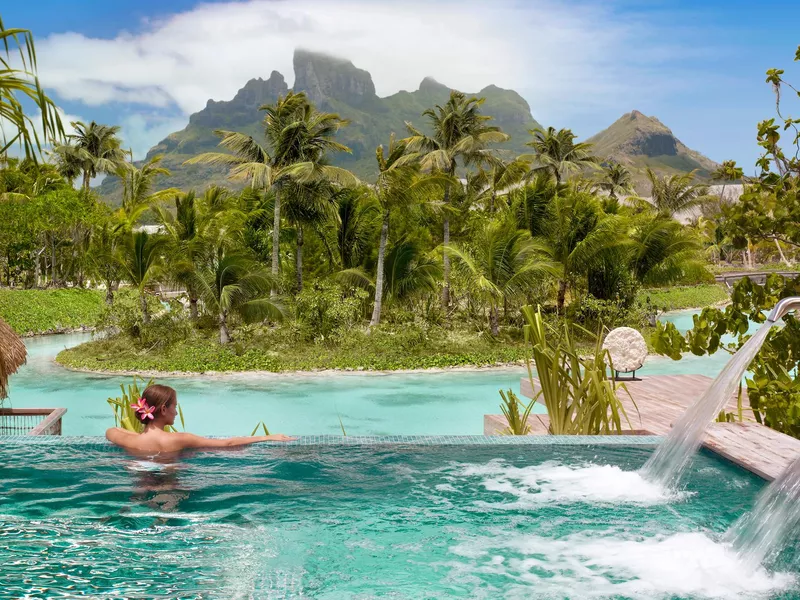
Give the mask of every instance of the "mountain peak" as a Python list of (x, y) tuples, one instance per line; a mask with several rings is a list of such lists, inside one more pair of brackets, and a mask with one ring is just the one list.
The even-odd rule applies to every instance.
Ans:
[(330, 99), (340, 100), (354, 106), (359, 106), (377, 99), (371, 75), (366, 71), (355, 67), (351, 61), (303, 49), (297, 49), (294, 54), (293, 61), (295, 76), (294, 90), (304, 91), (313, 102), (321, 104)]
[(421, 82), (419, 86), (419, 91), (425, 93), (441, 93), (443, 92), (449, 94), (451, 89), (447, 86), (439, 82), (432, 77), (426, 76)]
[(636, 171), (648, 166), (659, 172), (670, 174), (698, 170), (700, 177), (705, 177), (716, 167), (716, 163), (699, 153), (686, 147), (658, 118), (645, 115), (636, 109), (623, 115), (607, 128), (587, 140), (594, 145), (593, 151), (598, 156), (624, 164)]
[(258, 112), (260, 106), (275, 102), (279, 96), (284, 95), (288, 92), (288, 87), (282, 74), (273, 70), (267, 80), (260, 78), (250, 79), (236, 94), (231, 101), (216, 101), (209, 99), (205, 108), (190, 116), (190, 124), (201, 126), (219, 126), (221, 116), (224, 116), (225, 128), (235, 128), (251, 122), (253, 114)]
[[(370, 73), (354, 66), (350, 61), (298, 48), (294, 55), (295, 80), (292, 88), (297, 92), (303, 92), (322, 110), (335, 112), (350, 123), (339, 131), (335, 139), (351, 149), (350, 153), (339, 152), (330, 154), (331, 164), (351, 170), (364, 181), (372, 181), (377, 174), (375, 147), (386, 143), (392, 133), (404, 136), (408, 121), (425, 130), (429, 123), (422, 113), (433, 106), (446, 103), (451, 89), (429, 77), (423, 80), (419, 90), (398, 92), (383, 98), (377, 96)], [(274, 70), (268, 79), (257, 78), (248, 80), (230, 101), (210, 101), (204, 109), (192, 115), (185, 129), (170, 134), (150, 150), (148, 156), (163, 154), (163, 164), (173, 173), (169, 178), (160, 177), (155, 185), (156, 189), (171, 187), (199, 190), (210, 184), (234, 185), (228, 178), (228, 169), (218, 166), (186, 164), (187, 159), (205, 152), (219, 152), (219, 137), (213, 133), (218, 129), (241, 132), (262, 141), (264, 112), (257, 109), (263, 104), (272, 104), (289, 90), (283, 76)], [(532, 117), (528, 104), (515, 91), (489, 86), (477, 94), (468, 92), (467, 96), (486, 97), (481, 112), (494, 118), (493, 123), (511, 136), (510, 141), (496, 149), (504, 158), (512, 158), (528, 150), (525, 145), (529, 130), (540, 125)], [(121, 185), (118, 177), (108, 177), (101, 185), (101, 193), (111, 201), (118, 202), (121, 196)]]

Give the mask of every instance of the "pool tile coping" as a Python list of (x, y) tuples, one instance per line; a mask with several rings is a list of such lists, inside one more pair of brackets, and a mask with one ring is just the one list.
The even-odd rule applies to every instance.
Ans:
[[(522, 436), (446, 435), (343, 436), (339, 435), (312, 435), (310, 436), (299, 436), (297, 440), (292, 442), (263, 442), (267, 445), (294, 446), (369, 446), (396, 445), (433, 446), (476, 445), (517, 445), (521, 446), (580, 445), (647, 446), (658, 445), (664, 438), (660, 436), (641, 435), (565, 436)], [(97, 436), (0, 436), (0, 444), (51, 445), (111, 445), (105, 438)]]

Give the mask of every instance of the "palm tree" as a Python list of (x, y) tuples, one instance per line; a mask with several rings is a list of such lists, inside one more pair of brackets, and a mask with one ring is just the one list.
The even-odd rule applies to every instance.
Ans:
[[(36, 53), (32, 35), (29, 30), (17, 28), (6, 29), (0, 17), (0, 40), (5, 52), (0, 54), (0, 121), (6, 124), (0, 131), (0, 156), (4, 156), (13, 144), (18, 143), (22, 146), (25, 156), (34, 160), (41, 152), (43, 143), (55, 142), (63, 138), (64, 132), (58, 111), (54, 103), (45, 93), (38, 79)], [(41, 140), (31, 118), (25, 111), (30, 102), (39, 109), (42, 135)], [(11, 49), (18, 49), (19, 59)], [(9, 131), (9, 137), (6, 137), (6, 127)]]
[(76, 133), (69, 136), (70, 142), (74, 145), (74, 149), (59, 148), (55, 150), (57, 154), (71, 157), (71, 160), (79, 161), (80, 167), (83, 174), (82, 186), (85, 191), (89, 190), (91, 179), (102, 173), (110, 174), (116, 173), (126, 164), (125, 153), (122, 149), (118, 134), (120, 130), (120, 126), (108, 126), (91, 121), (88, 125), (78, 121), (71, 124)]
[(292, 180), (284, 186), (285, 210), (288, 221), (293, 224), (296, 232), (295, 247), (296, 292), (300, 293), (303, 288), (303, 266), (304, 226), (320, 233), (326, 223), (333, 220), (336, 212), (336, 197), (331, 185), (324, 181), (318, 180), (310, 183), (300, 183)]
[(546, 129), (536, 128), (528, 131), (534, 138), (525, 144), (533, 149), (535, 153), (519, 156), (523, 160), (533, 160), (533, 170), (542, 170), (550, 174), (555, 180), (557, 184), (561, 184), (563, 176), (587, 168), (595, 167), (598, 159), (591, 154), (592, 145), (585, 142), (575, 143), (575, 135), (570, 129), (563, 129), (557, 130), (551, 126)]
[(483, 203), (487, 212), (491, 214), (495, 214), (498, 204), (498, 199), (507, 194), (521, 183), (530, 174), (530, 165), (525, 161), (519, 159), (511, 161), (496, 161), (489, 170), (481, 169), (478, 174), (470, 183), (479, 189), (477, 200)]
[(631, 233), (632, 247), (632, 263), (633, 274), (639, 282), (653, 286), (672, 284), (688, 276), (696, 277), (707, 273), (705, 261), (701, 257), (702, 246), (692, 231), (673, 219), (656, 216), (652, 218), (646, 217), (638, 222)]
[(199, 262), (205, 249), (204, 241), (200, 233), (200, 218), (194, 190), (187, 193), (174, 195), (175, 209), (174, 215), (158, 206), (157, 211), (160, 222), (164, 228), (168, 241), (168, 263), (172, 276), (178, 281), (185, 285), (190, 307), (190, 318), (195, 321), (198, 316), (198, 296), (192, 275), (198, 267)]
[(419, 244), (409, 239), (400, 239), (393, 244), (386, 254), (384, 265), (384, 297), (400, 300), (421, 292), (434, 292), (441, 277), (441, 266), (423, 252)]
[(499, 332), (498, 307), (509, 299), (524, 292), (535, 280), (545, 275), (556, 273), (556, 268), (544, 258), (546, 247), (532, 239), (529, 232), (518, 228), (512, 219), (506, 218), (499, 220), (482, 221), (474, 232), (468, 245), (452, 244), (444, 248), (455, 260), (468, 286), (473, 293), (485, 299), (489, 305), (489, 322), (492, 334), (496, 336)]
[(669, 176), (659, 176), (647, 167), (646, 174), (651, 184), (651, 202), (661, 216), (671, 216), (704, 203), (707, 192), (707, 186), (694, 183), (695, 171), (688, 173)]
[(129, 234), (126, 246), (123, 253), (122, 261), (128, 280), (139, 290), (142, 311), (143, 323), (148, 325), (150, 318), (146, 298), (146, 286), (160, 273), (161, 267), (162, 252), (166, 243), (166, 238), (159, 235), (152, 235), (143, 230)]
[(744, 173), (742, 168), (738, 167), (735, 160), (726, 160), (710, 173), (711, 181), (723, 181), (722, 189), (720, 193), (720, 198), (723, 203), (725, 200), (725, 189), (727, 184), (744, 180)]
[(408, 151), (408, 145), (405, 140), (399, 141), (392, 135), (386, 149), (381, 145), (375, 150), (379, 173), (375, 186), (376, 195), (382, 210), (382, 220), (378, 254), (374, 304), (370, 327), (379, 325), (382, 307), (385, 270), (384, 260), (389, 234), (390, 215), (393, 210), (402, 210), (407, 209), (414, 204), (423, 202), (434, 186), (439, 185), (445, 180), (437, 176), (419, 177), (419, 154)]
[[(497, 127), (485, 124), (493, 118), (479, 112), (485, 98), (469, 97), (458, 91), (452, 91), (446, 105), (425, 110), (421, 115), (428, 118), (433, 134), (429, 136), (414, 128), (412, 124), (406, 123), (410, 136), (404, 140), (409, 152), (421, 154), (421, 166), (423, 170), (442, 173), (454, 180), (458, 159), (466, 165), (492, 163), (496, 160), (488, 145), (506, 141), (510, 138)], [(444, 194), (443, 245), (450, 244), (450, 217), (447, 211), (450, 200), (450, 185), (445, 185)], [(442, 292), (442, 305), (446, 310), (450, 303), (449, 273), (450, 269), (449, 256), (446, 252), (443, 258), (443, 272), (444, 284)]]
[(90, 267), (93, 273), (106, 285), (106, 302), (109, 306), (113, 304), (114, 293), (123, 275), (123, 268), (120, 263), (119, 248), (119, 236), (109, 223), (103, 223), (92, 232), (88, 255)]
[(616, 201), (622, 196), (630, 195), (634, 193), (632, 178), (631, 172), (622, 164), (616, 162), (612, 162), (604, 167), (599, 181), (596, 186), (607, 193), (609, 197)]
[(556, 195), (548, 206), (547, 215), (542, 226), (541, 240), (548, 248), (554, 262), (558, 264), (558, 273), (559, 284), (557, 296), (557, 305), (559, 313), (563, 311), (566, 295), (570, 281), (578, 275), (584, 274), (607, 252), (614, 248), (626, 245), (629, 241), (624, 231), (624, 220), (614, 215), (604, 215), (596, 198), (588, 193), (569, 190), (565, 194)]
[(73, 142), (69, 142), (56, 145), (51, 152), (56, 167), (61, 176), (72, 184), (76, 178), (82, 174), (84, 161), (87, 159), (87, 152), (83, 149), (79, 147)]
[(233, 153), (204, 153), (189, 160), (184, 164), (198, 164), (221, 165), (230, 167), (230, 178), (248, 180), (254, 189), (271, 190), (274, 194), (272, 245), (272, 273), (276, 282), (279, 271), (280, 222), (281, 214), (281, 188), (290, 179), (305, 182), (322, 180), (343, 185), (356, 185), (359, 181), (350, 171), (326, 164), (324, 160), (329, 152), (350, 152), (349, 148), (332, 139), (339, 129), (349, 123), (335, 114), (318, 112), (302, 93), (290, 92), (273, 104), (260, 107), (266, 114), (264, 121), (267, 146), (262, 146), (252, 137), (241, 133), (222, 130), (214, 131), (222, 140), (218, 146)]
[[(566, 191), (564, 186), (557, 186), (550, 175), (543, 171), (538, 171), (526, 185), (513, 191), (511, 209), (517, 220), (517, 227), (527, 229), (535, 238), (543, 235), (550, 204), (558, 193)], [(559, 191), (559, 187), (564, 188)]]
[(214, 254), (210, 264), (193, 275), (194, 283), (207, 310), (218, 317), (220, 344), (227, 344), (231, 339), (227, 321), (231, 314), (237, 314), (245, 321), (257, 321), (265, 318), (280, 319), (284, 315), (280, 305), (269, 298), (270, 290), (275, 285), (271, 274), (246, 255), (221, 251)]
[(342, 269), (352, 269), (361, 264), (372, 246), (372, 241), (381, 224), (381, 213), (380, 206), (372, 190), (365, 186), (358, 188), (344, 188), (336, 192), (337, 209), (336, 230), (336, 248), (338, 261)]

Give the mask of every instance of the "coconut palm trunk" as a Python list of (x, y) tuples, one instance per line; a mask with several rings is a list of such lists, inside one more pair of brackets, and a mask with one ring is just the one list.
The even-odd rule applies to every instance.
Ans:
[[(279, 253), (280, 231), (280, 214), (281, 210), (280, 197), (280, 191), (276, 188), (275, 192), (274, 205), (273, 231), (272, 238), (273, 245), (272, 252), (272, 259), (271, 272), (273, 276), (277, 278), (279, 274)], [(269, 295), (274, 298), (277, 294), (277, 290), (273, 287)]]
[(219, 338), (220, 344), (226, 344), (230, 342), (230, 338), (229, 331), (227, 325), (227, 311), (221, 311), (219, 315)]
[(51, 284), (55, 287), (57, 280), (57, 273), (56, 268), (57, 264), (56, 257), (56, 251), (55, 236), (51, 234)]
[(296, 289), (297, 293), (301, 292), (303, 288), (303, 248), (304, 242), (302, 225), (298, 224), (297, 227), (296, 256)]
[[(446, 251), (443, 256), (443, 281), (444, 283), (442, 293), (442, 307), (446, 312), (449, 307), (450, 303), (450, 288), (449, 284), (450, 266), (450, 258)], [(448, 248), (450, 241), (450, 228), (449, 215), (446, 211), (444, 215), (443, 232), (443, 245)], [(445, 185), (444, 194), (444, 200), (445, 212), (449, 206), (450, 188), (450, 183)]]
[(498, 310), (496, 305), (493, 302), (490, 307), (490, 315), (489, 313), (491, 331), (493, 336), (497, 336), (499, 333), (499, 327)]
[(140, 289), (140, 300), (142, 312), (142, 319), (144, 324), (146, 325), (150, 323), (150, 317), (148, 309), (146, 297), (144, 289)]
[(372, 317), (370, 323), (370, 327), (379, 325), (382, 307), (382, 301), (384, 278), (384, 262), (385, 254), (388, 238), (389, 216), (389, 210), (385, 210), (382, 225), (377, 267), (375, 295), (374, 305)]
[(562, 279), (559, 283), (557, 298), (557, 305), (558, 313), (560, 314), (563, 312), (568, 284), (567, 279)]
[(195, 322), (198, 318), (198, 293), (194, 285), (190, 284), (186, 284), (187, 292), (189, 303), (190, 315), (190, 319)]
[(90, 188), (90, 184), (91, 178), (89, 170), (84, 170), (83, 172), (82, 187), (84, 191), (88, 192)]
[(106, 290), (105, 301), (108, 306), (112, 306), (114, 297), (113, 282), (109, 280), (105, 282), (106, 286)]

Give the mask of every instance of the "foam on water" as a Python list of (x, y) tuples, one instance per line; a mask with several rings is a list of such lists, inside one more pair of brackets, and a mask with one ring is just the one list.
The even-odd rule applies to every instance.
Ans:
[(510, 598), (578, 598), (585, 599), (624, 598), (649, 600), (679, 598), (729, 599), (754, 600), (768, 597), (794, 584), (794, 577), (787, 573), (770, 573), (760, 567), (753, 568), (727, 545), (715, 541), (701, 533), (683, 533), (645, 539), (626, 539), (615, 537), (591, 537), (582, 533), (559, 539), (536, 536), (500, 536), (493, 538), (475, 538), (451, 548), (451, 553), (463, 559), (449, 562), (452, 579), (473, 573), (491, 573), (504, 576), (515, 582), (505, 597)]
[(450, 472), (456, 477), (482, 477), (481, 483), (486, 490), (510, 494), (517, 497), (517, 501), (509, 504), (486, 503), (487, 505), (517, 508), (552, 502), (571, 502), (657, 504), (679, 501), (687, 497), (688, 492), (675, 492), (658, 484), (645, 480), (637, 471), (626, 471), (615, 465), (565, 465), (553, 462), (523, 467), (514, 467), (500, 458), (483, 464), (457, 464)]

